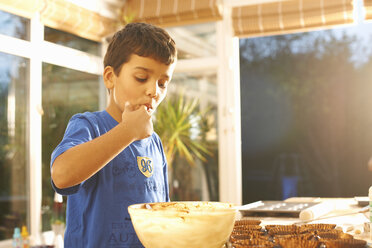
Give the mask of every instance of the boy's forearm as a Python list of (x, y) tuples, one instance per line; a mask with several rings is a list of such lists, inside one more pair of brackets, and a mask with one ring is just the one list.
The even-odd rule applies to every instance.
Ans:
[(105, 134), (90, 141), (71, 148), (56, 158), (52, 166), (51, 174), (54, 184), (59, 188), (67, 188), (78, 184), (91, 177), (115, 157), (123, 150), (135, 140), (131, 130), (124, 124), (121, 123)]

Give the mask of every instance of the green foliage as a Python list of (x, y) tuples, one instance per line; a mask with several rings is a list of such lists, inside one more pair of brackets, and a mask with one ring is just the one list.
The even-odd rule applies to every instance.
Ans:
[(212, 154), (208, 145), (208, 143), (204, 137), (208, 128), (205, 119), (205, 117), (208, 111), (204, 112), (198, 110), (198, 99), (188, 100), (182, 95), (178, 97), (171, 97), (160, 105), (159, 106), (156, 111), (154, 124), (155, 130), (160, 137), (163, 143), (164, 149), (169, 165), (171, 165), (176, 155), (187, 160), (189, 164), (194, 165), (195, 161), (195, 157), (205, 162), (206, 156)]

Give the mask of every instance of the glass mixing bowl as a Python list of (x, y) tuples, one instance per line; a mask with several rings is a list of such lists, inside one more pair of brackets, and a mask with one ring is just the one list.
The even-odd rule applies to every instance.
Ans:
[(189, 202), (169, 202), (155, 203), (135, 204), (128, 207), (128, 209), (134, 228), (139, 239), (146, 248), (221, 248), (227, 241), (232, 231), (237, 211), (232, 204), (228, 203), (214, 202), (191, 201)]

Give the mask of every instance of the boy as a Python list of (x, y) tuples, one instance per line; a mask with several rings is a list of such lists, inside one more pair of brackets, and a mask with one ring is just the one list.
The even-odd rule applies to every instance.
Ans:
[(57, 193), (68, 195), (66, 217), (65, 248), (87, 248), (91, 247), (104, 248), (114, 247), (127, 248), (143, 247), (135, 234), (127, 209), (129, 205), (137, 203), (169, 201), (167, 171), (167, 164), (160, 138), (153, 131), (151, 116), (153, 112), (164, 98), (175, 67), (177, 53), (173, 39), (162, 29), (149, 24), (139, 23), (130, 23), (114, 35), (108, 47), (104, 60), (104, 70), (103, 75), (104, 83), (109, 92), (109, 101), (106, 110), (92, 113), (77, 114), (71, 118), (62, 141), (52, 153), (51, 164), (52, 185)]

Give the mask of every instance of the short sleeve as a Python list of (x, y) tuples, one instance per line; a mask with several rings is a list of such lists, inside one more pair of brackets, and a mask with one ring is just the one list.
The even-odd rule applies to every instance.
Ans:
[[(64, 136), (62, 140), (52, 153), (50, 166), (52, 166), (56, 158), (63, 153), (69, 149), (80, 144), (87, 142), (93, 139), (95, 135), (92, 126), (88, 120), (79, 114), (73, 116), (69, 122), (66, 129)], [(56, 187), (52, 180), (52, 186), (56, 192), (62, 195), (68, 195), (76, 193), (80, 189), (80, 184), (67, 188), (61, 189)]]

